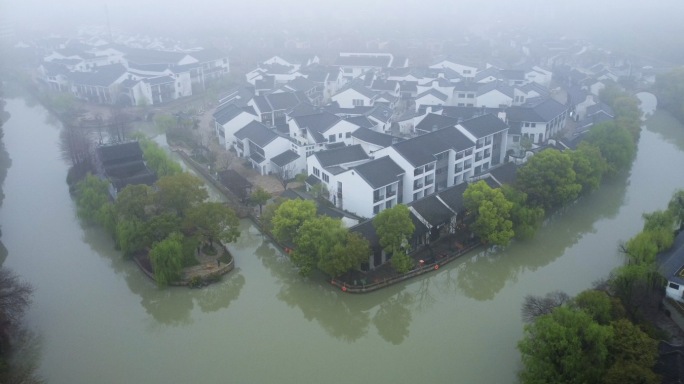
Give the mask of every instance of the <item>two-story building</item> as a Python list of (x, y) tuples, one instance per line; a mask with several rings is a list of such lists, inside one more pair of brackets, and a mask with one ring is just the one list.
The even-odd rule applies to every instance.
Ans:
[(292, 145), (291, 141), (287, 138), (281, 136), (258, 121), (254, 121), (249, 123), (234, 134), (235, 140), (233, 147), (239, 157), (244, 157), (248, 159), (253, 168), (257, 169), (261, 175), (265, 175), (274, 172), (274, 168), (271, 163), (271, 159), (291, 149)]

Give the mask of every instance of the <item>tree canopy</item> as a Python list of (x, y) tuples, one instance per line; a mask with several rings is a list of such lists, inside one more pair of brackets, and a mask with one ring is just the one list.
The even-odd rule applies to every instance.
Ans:
[(636, 146), (632, 136), (627, 130), (622, 128), (615, 122), (610, 121), (593, 126), (587, 135), (585, 140), (589, 143), (599, 148), (602, 156), (606, 161), (608, 175), (614, 175), (629, 167), (634, 157), (636, 150)]
[(293, 243), (300, 227), (307, 221), (313, 219), (316, 215), (316, 206), (314, 202), (305, 200), (294, 199), (283, 202), (276, 210), (273, 218), (271, 222), (273, 227), (273, 233), (277, 240), (284, 243)]
[(150, 251), (149, 255), (151, 260), (156, 280), (159, 285), (165, 285), (178, 279), (182, 270), (183, 256), (183, 249), (182, 245), (183, 239), (182, 234), (175, 233), (170, 235), (165, 239), (155, 244)]
[(412, 266), (411, 261), (407, 254), (408, 239), (411, 237), (415, 229), (414, 225), (411, 219), (409, 208), (401, 203), (391, 208), (383, 210), (373, 218), (373, 224), (379, 239), (380, 244), (386, 252), (392, 255), (392, 262), (394, 267), (400, 272), (406, 273)]
[(481, 240), (484, 244), (488, 244), (504, 246), (508, 244), (514, 235), (513, 228), (513, 224), (510, 218), (510, 214), (513, 204), (506, 199), (503, 193), (500, 189), (492, 189), (485, 181), (481, 180), (469, 185), (463, 194), (464, 203), (467, 210), (475, 214), (476, 218), (472, 228), (474, 232)]
[(202, 181), (195, 176), (189, 173), (181, 173), (160, 178), (156, 183), (157, 190), (156, 197), (156, 202), (161, 211), (171, 211), (181, 216), (185, 215), (189, 208), (204, 201), (209, 197)]
[(517, 187), (528, 196), (528, 201), (533, 205), (542, 207), (546, 210), (560, 207), (576, 199), (582, 187), (576, 180), (576, 174), (573, 168), (573, 164), (569, 154), (551, 149), (547, 149), (532, 157), (518, 172)]

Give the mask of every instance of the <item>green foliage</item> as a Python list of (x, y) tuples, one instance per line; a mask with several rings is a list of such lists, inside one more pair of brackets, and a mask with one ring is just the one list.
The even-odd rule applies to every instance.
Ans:
[(544, 216), (544, 211), (542, 207), (527, 206), (527, 194), (505, 184), (501, 190), (508, 201), (512, 203), (513, 205), (510, 211), (510, 217), (513, 224), (513, 230), (516, 238), (521, 239), (529, 239), (533, 237), (539, 227)]
[(407, 261), (406, 248), (408, 245), (408, 240), (415, 230), (408, 207), (402, 204), (399, 204), (391, 208), (382, 211), (373, 218), (373, 224), (379, 239), (380, 244), (386, 252), (392, 254), (392, 264), (399, 272), (407, 272), (406, 266), (410, 270), (411, 259)]
[(508, 244), (514, 235), (513, 228), (513, 224), (510, 218), (510, 213), (513, 207), (513, 203), (509, 202), (500, 189), (492, 189), (486, 182), (482, 180), (469, 185), (463, 194), (464, 203), (467, 210), (476, 214), (476, 220), (472, 227), (475, 234), (480, 238), (483, 243), (504, 246)]
[(621, 363), (616, 363), (609, 369), (604, 376), (603, 381), (604, 384), (657, 384), (661, 383), (660, 377), (657, 375), (650, 369), (635, 364)]
[(658, 100), (659, 106), (673, 114), (679, 121), (684, 121), (684, 67), (678, 67), (665, 74), (659, 75), (656, 77), (656, 81), (654, 85), (654, 90)]
[(85, 178), (76, 185), (76, 195), (77, 215), (84, 220), (93, 223), (99, 223), (100, 211), (103, 206), (110, 202), (108, 188), (108, 183), (89, 173)]
[(181, 228), (181, 219), (174, 214), (166, 212), (152, 217), (147, 221), (141, 224), (143, 236), (144, 236), (144, 244), (148, 246), (154, 243), (162, 240), (166, 238), (171, 234), (176, 232), (180, 232)]
[(673, 213), (669, 210), (661, 210), (655, 211), (651, 213), (644, 213), (642, 216), (644, 220), (644, 224), (643, 231), (651, 231), (665, 229), (663, 230), (673, 231), (675, 223)]
[(116, 210), (119, 215), (125, 218), (136, 218), (140, 220), (146, 220), (148, 208), (153, 201), (153, 196), (154, 192), (151, 187), (143, 184), (138, 184), (136, 185), (129, 185), (119, 192), (115, 204)]
[(640, 136), (641, 122), (641, 115), (642, 113), (639, 107), (639, 102), (637, 98), (627, 94), (624, 95), (616, 99), (612, 105), (616, 116), (615, 121), (617, 126), (629, 132), (634, 142), (636, 142)]
[(130, 256), (136, 252), (143, 250), (147, 244), (145, 240), (144, 231), (144, 224), (140, 221), (136, 219), (124, 219), (118, 221), (115, 230), (115, 238), (118, 246), (125, 256)]
[(521, 383), (599, 383), (608, 363), (608, 349), (612, 336), (612, 331), (610, 326), (601, 325), (593, 321), (590, 315), (583, 311), (575, 311), (567, 307), (558, 307), (551, 314), (538, 317), (534, 323), (525, 326), (524, 337), (517, 346), (522, 355), (523, 369), (520, 374)]
[(217, 240), (228, 243), (236, 241), (240, 234), (239, 229), (239, 221), (233, 210), (225, 204), (217, 202), (203, 202), (190, 208), (185, 219), (185, 227), (189, 232), (199, 236), (200, 239), (211, 242)]
[(394, 269), (399, 273), (406, 273), (410, 271), (414, 266), (414, 262), (412, 258), (407, 254), (405, 250), (402, 249), (392, 254), (391, 263)]
[[(338, 251), (337, 247), (344, 243), (346, 235), (346, 230), (342, 225), (340, 220), (331, 218), (326, 216), (318, 216), (305, 220), (301, 225), (295, 237), (294, 242), (296, 246), (294, 250), (290, 255), (291, 260), (299, 269), (300, 274), (307, 277), (319, 263), (320, 260), (324, 260), (321, 264), (323, 271), (333, 276), (337, 276), (337, 269), (335, 263), (337, 254), (333, 254), (333, 250)], [(286, 202), (281, 207), (285, 206)]]
[(282, 203), (276, 210), (273, 218), (271, 222), (273, 227), (273, 234), (278, 241), (285, 243), (291, 243), (295, 240), (299, 228), (307, 221), (313, 219), (316, 215), (316, 206), (314, 202), (310, 201), (295, 199), (297, 200), (288, 200)]
[(576, 180), (576, 176), (572, 161), (569, 154), (551, 149), (547, 149), (532, 157), (518, 172), (517, 186), (523, 192), (527, 194), (528, 200), (532, 205), (542, 207), (546, 210), (559, 207), (573, 201), (577, 198), (582, 187)]
[(625, 319), (621, 319), (612, 323), (613, 331), (613, 338), (609, 350), (611, 358), (615, 363), (632, 364), (650, 369), (654, 366), (657, 359), (657, 341), (651, 338), (637, 326), (631, 322)]
[(613, 310), (613, 305), (611, 299), (604, 291), (594, 290), (585, 290), (576, 296), (573, 302), (576, 307), (590, 315), (594, 321), (602, 325), (607, 325), (612, 320)]
[(674, 221), (674, 225), (678, 228), (682, 228), (684, 225), (684, 190), (681, 189), (674, 192), (673, 196), (668, 204), (668, 210), (672, 216)]
[(140, 138), (139, 141), (143, 151), (143, 155), (147, 166), (160, 178), (167, 176), (172, 176), (182, 172), (182, 167), (175, 161), (170, 158), (166, 151), (150, 139), (144, 138)]
[(370, 253), (370, 247), (368, 241), (363, 237), (357, 233), (347, 232), (344, 241), (334, 245), (329, 253), (324, 253), (319, 255), (318, 268), (325, 273), (333, 277), (339, 276), (353, 269), (358, 268), (361, 263), (368, 260)]
[(582, 187), (581, 193), (588, 193), (598, 188), (601, 182), (603, 175), (607, 172), (608, 166), (605, 160), (601, 155), (601, 150), (597, 147), (589, 144), (585, 142), (581, 142), (577, 150), (568, 152), (573, 164), (573, 169), (576, 175), (576, 180)]
[(163, 286), (175, 281), (180, 277), (183, 261), (183, 248), (182, 244), (183, 240), (182, 234), (175, 233), (170, 235), (165, 239), (155, 244), (150, 251), (149, 255), (154, 271), (156, 283)]
[(156, 182), (157, 192), (155, 196), (156, 203), (161, 211), (169, 211), (174, 212), (180, 216), (184, 216), (188, 209), (202, 202), (208, 198), (208, 194), (202, 181), (192, 174), (186, 172), (170, 176), (166, 176), (161, 178)]
[(275, 216), (275, 213), (280, 205), (286, 200), (280, 197), (276, 197), (273, 202), (269, 204), (264, 208), (260, 218), (260, 222), (263, 229), (268, 232), (272, 234), (273, 228), (272, 221)]
[(259, 207), (260, 215), (263, 213), (262, 210), (263, 205), (271, 198), (271, 194), (266, 191), (266, 190), (259, 186), (254, 190), (250, 196), (250, 203), (254, 205), (258, 205)]
[(608, 175), (614, 175), (630, 166), (636, 152), (636, 147), (634, 139), (628, 131), (622, 128), (615, 122), (605, 122), (592, 127), (585, 140), (589, 143), (599, 148), (602, 156), (606, 161)]

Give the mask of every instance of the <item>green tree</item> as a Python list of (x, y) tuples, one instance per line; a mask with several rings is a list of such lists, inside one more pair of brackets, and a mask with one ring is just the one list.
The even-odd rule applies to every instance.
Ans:
[(642, 113), (639, 107), (639, 101), (636, 97), (626, 94), (616, 99), (612, 105), (615, 113), (615, 121), (617, 126), (629, 132), (634, 142), (636, 142), (640, 136), (641, 124), (641, 117)]
[(576, 180), (576, 175), (572, 165), (572, 160), (568, 154), (551, 149), (547, 149), (532, 157), (518, 172), (517, 187), (528, 196), (528, 201), (535, 206), (541, 206), (546, 210), (563, 206), (577, 198), (582, 187)]
[(143, 243), (147, 247), (166, 238), (171, 234), (176, 232), (180, 232), (181, 228), (181, 220), (177, 215), (167, 212), (152, 217), (141, 225), (142, 229), (141, 230), (144, 237)]
[(250, 200), (251, 204), (258, 205), (259, 207), (259, 211), (260, 217), (262, 214), (262, 208), (265, 203), (272, 197), (266, 190), (261, 187), (257, 187), (250, 196)]
[(629, 240), (624, 247), (624, 252), (628, 257), (630, 263), (641, 265), (649, 265), (655, 262), (656, 255), (659, 251), (658, 243), (654, 240), (652, 231), (642, 231)]
[(154, 197), (158, 206), (162, 211), (170, 210), (183, 217), (189, 208), (202, 202), (208, 198), (208, 194), (202, 181), (192, 174), (183, 172), (175, 175), (162, 177), (156, 182), (157, 192)]
[(77, 215), (83, 220), (94, 223), (98, 223), (98, 215), (101, 208), (111, 201), (110, 200), (108, 189), (109, 185), (106, 181), (100, 179), (92, 174), (88, 174), (85, 179), (78, 183), (76, 187), (76, 195)]
[(680, 229), (684, 227), (684, 190), (680, 189), (673, 193), (672, 197), (668, 204), (668, 210), (673, 217), (675, 227), (680, 228)]
[(599, 383), (608, 363), (608, 348), (612, 335), (611, 327), (598, 324), (585, 311), (575, 311), (567, 307), (558, 307), (551, 314), (538, 317), (534, 323), (525, 326), (523, 339), (519, 342), (518, 347), (522, 355), (523, 368), (520, 374), (521, 383)]
[(516, 238), (521, 239), (529, 239), (533, 237), (539, 227), (544, 216), (544, 209), (540, 207), (527, 205), (527, 195), (523, 192), (515, 188), (508, 185), (504, 185), (501, 190), (508, 201), (510, 201), (513, 205), (510, 211), (510, 215), (513, 226), (513, 230)]
[(402, 204), (399, 204), (391, 208), (382, 211), (373, 218), (373, 224), (379, 239), (380, 244), (383, 248), (385, 252), (392, 255), (392, 262), (395, 269), (401, 273), (405, 273), (409, 271), (412, 266), (412, 261), (407, 254), (408, 240), (415, 230), (408, 207)]
[(182, 173), (182, 167), (176, 161), (172, 160), (166, 151), (153, 141), (148, 138), (138, 136), (139, 142), (143, 151), (143, 155), (147, 166), (160, 178), (167, 176), (170, 176)]
[(323, 264), (324, 268), (324, 272), (335, 272), (335, 268), (331, 266), (332, 262), (328, 258), (333, 258), (337, 255), (332, 255), (333, 249), (344, 242), (346, 235), (346, 230), (342, 225), (341, 220), (332, 218), (325, 216), (317, 216), (306, 220), (302, 223), (296, 234), (294, 241), (295, 245), (295, 249), (290, 255), (291, 260), (299, 269), (300, 274), (304, 276), (310, 275), (314, 268), (319, 266), (319, 262), (324, 254), (327, 260)]
[(514, 235), (513, 228), (513, 224), (510, 218), (510, 214), (513, 204), (506, 199), (503, 193), (500, 189), (492, 189), (485, 181), (481, 180), (468, 186), (463, 195), (464, 204), (467, 210), (475, 213), (476, 218), (472, 228), (474, 232), (481, 240), (484, 244), (488, 244), (504, 246), (508, 244)]
[(125, 218), (136, 218), (140, 220), (144, 220), (148, 217), (147, 212), (153, 201), (154, 192), (151, 187), (143, 184), (135, 184), (127, 186), (117, 194), (117, 198), (115, 204), (117, 214)]
[(684, 67), (677, 67), (667, 73), (656, 76), (656, 81), (653, 87), (658, 99), (659, 106), (671, 113), (681, 121), (684, 121)]
[(307, 221), (313, 219), (316, 215), (316, 204), (312, 201), (294, 199), (296, 200), (289, 200), (284, 202), (278, 207), (272, 220), (273, 233), (277, 240), (284, 243), (291, 243), (295, 240), (299, 228)]
[(278, 208), (286, 199), (279, 197), (275, 197), (273, 201), (264, 208), (262, 213), (260, 217), (260, 222), (263, 229), (271, 234), (273, 230), (272, 221)]
[(186, 220), (186, 228), (189, 228), (191, 232), (199, 236), (201, 240), (212, 242), (216, 240), (227, 243), (236, 241), (240, 234), (239, 229), (239, 221), (234, 211), (225, 204), (217, 202), (204, 202), (190, 208), (187, 213)]
[(180, 273), (182, 269), (183, 255), (182, 247), (183, 237), (178, 232), (170, 235), (165, 239), (155, 244), (150, 251), (149, 255), (154, 271), (156, 283), (163, 286), (175, 281), (180, 277)]
[(589, 143), (599, 148), (602, 156), (606, 161), (608, 175), (614, 175), (623, 170), (627, 169), (630, 165), (634, 157), (636, 150), (635, 141), (628, 131), (620, 127), (614, 122), (604, 122), (593, 126), (587, 135), (585, 140)]
[(145, 236), (144, 223), (136, 219), (124, 219), (118, 221), (115, 230), (115, 238), (118, 246), (125, 256), (130, 256), (135, 253), (144, 249), (146, 245)]
[(319, 259), (318, 266), (321, 271), (333, 277), (339, 276), (353, 269), (358, 268), (361, 263), (368, 260), (370, 253), (370, 247), (367, 240), (357, 233), (347, 232), (344, 242), (340, 242), (334, 245), (330, 252), (323, 253), (319, 255)]
[(159, 114), (154, 116), (154, 120), (155, 126), (162, 132), (166, 132), (176, 126), (177, 121), (173, 116), (166, 114)]
[(606, 161), (602, 156), (599, 148), (582, 141), (576, 150), (569, 152), (573, 165), (573, 169), (576, 175), (576, 180), (582, 187), (581, 193), (587, 193), (598, 188), (604, 175), (608, 168)]
[(613, 333), (613, 337), (609, 347), (610, 358), (616, 363), (621, 363), (634, 364), (645, 368), (650, 369), (655, 365), (658, 355), (658, 342), (650, 337), (637, 326), (628, 320), (624, 319), (620, 319), (612, 323)]
[(661, 378), (652, 371), (652, 370), (635, 364), (623, 363), (616, 363), (607, 370), (604, 376), (603, 381), (604, 384), (657, 384), (661, 383)]
[(602, 325), (608, 325), (612, 319), (613, 310), (612, 309), (612, 302), (609, 296), (605, 292), (591, 289), (592, 290), (585, 290), (576, 296), (573, 301), (574, 306), (590, 315), (596, 322)]

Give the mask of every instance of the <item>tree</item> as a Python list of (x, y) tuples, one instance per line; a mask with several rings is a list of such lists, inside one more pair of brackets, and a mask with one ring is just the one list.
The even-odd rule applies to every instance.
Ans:
[(254, 190), (250, 196), (250, 203), (259, 206), (259, 211), (260, 217), (262, 214), (262, 207), (271, 197), (270, 193), (269, 193), (260, 186)]
[(637, 326), (628, 320), (624, 319), (620, 319), (612, 323), (613, 333), (613, 337), (609, 347), (610, 357), (616, 363), (621, 363), (634, 364), (645, 368), (650, 369), (655, 365), (658, 354), (658, 342), (650, 337)]
[(554, 309), (563, 305), (571, 299), (566, 293), (559, 291), (555, 291), (542, 296), (528, 295), (525, 297), (521, 311), (523, 320), (524, 322), (531, 323), (541, 316), (550, 314)]
[(606, 162), (601, 155), (600, 149), (585, 142), (581, 142), (576, 150), (569, 152), (570, 156), (576, 176), (576, 180), (582, 187), (581, 192), (585, 194), (598, 188), (603, 177), (608, 167)]
[(145, 224), (139, 220), (132, 218), (134, 219), (127, 219), (119, 220), (116, 225), (115, 234), (116, 243), (125, 256), (129, 256), (144, 249), (148, 243), (146, 243), (145, 234)]
[(492, 189), (485, 181), (481, 180), (468, 186), (463, 194), (464, 205), (468, 211), (475, 213), (476, 219), (472, 227), (473, 230), (483, 243), (504, 246), (508, 244), (514, 235), (513, 228), (513, 224), (510, 218), (510, 214), (513, 204), (507, 200), (500, 189)]
[(546, 210), (563, 206), (577, 198), (582, 187), (576, 180), (576, 174), (572, 167), (572, 160), (568, 154), (551, 149), (547, 149), (532, 157), (518, 172), (517, 185), (520, 190), (527, 194), (529, 202), (533, 205), (542, 207)]
[(202, 181), (192, 174), (183, 172), (175, 175), (162, 177), (156, 182), (157, 192), (155, 195), (157, 205), (162, 211), (169, 210), (174, 212), (183, 217), (189, 208), (202, 202), (208, 198), (208, 194)]
[[(33, 292), (33, 287), (28, 283), (20, 280), (19, 276), (9, 269), (4, 267), (0, 267), (0, 330), (4, 327), (18, 324), (24, 313), (28, 308), (31, 302), (31, 296)], [(2, 353), (5, 340), (0, 337), (0, 351)]]
[(313, 219), (316, 215), (316, 206), (313, 201), (301, 200), (298, 199), (294, 200), (289, 200), (284, 202), (278, 207), (272, 220), (273, 233), (277, 240), (283, 243), (290, 243), (294, 241), (297, 235), (299, 228), (307, 221)]
[(178, 174), (182, 172), (182, 167), (168, 156), (167, 152), (150, 139), (143, 137), (139, 137), (139, 142), (143, 151), (143, 155), (147, 166), (160, 178), (166, 176), (170, 176)]
[(551, 314), (540, 316), (531, 324), (526, 325), (523, 340), (519, 341), (518, 348), (522, 355), (523, 368), (520, 374), (521, 383), (599, 383), (608, 363), (608, 347), (612, 336), (611, 327), (598, 324), (586, 313), (582, 311), (576, 311), (563, 306), (555, 309)]
[(675, 226), (680, 229), (684, 227), (684, 190), (681, 189), (674, 192), (672, 197), (668, 204), (668, 210), (671, 214), (675, 222)]
[(173, 233), (163, 240), (155, 244), (150, 251), (149, 255), (153, 268), (157, 284), (163, 286), (177, 280), (180, 276), (183, 258), (182, 245), (183, 237), (178, 233)]
[(573, 305), (577, 308), (584, 311), (592, 317), (594, 321), (602, 325), (607, 325), (612, 319), (612, 302), (609, 296), (603, 291), (596, 290), (590, 289), (592, 290), (585, 290), (576, 296), (573, 301)]
[(510, 213), (510, 217), (513, 224), (513, 231), (517, 239), (529, 239), (533, 237), (539, 227), (544, 216), (544, 211), (542, 207), (530, 206), (527, 205), (527, 195), (515, 188), (505, 184), (501, 189), (506, 199), (513, 204)]
[(276, 179), (280, 182), (284, 190), (287, 189), (287, 186), (295, 177), (294, 171), (296, 170), (296, 165), (295, 161), (278, 168), (274, 175)]
[(330, 252), (326, 252), (319, 255), (319, 259), (318, 266), (321, 271), (333, 277), (339, 276), (359, 266), (362, 262), (367, 261), (370, 254), (370, 247), (367, 240), (357, 233), (347, 232), (344, 241), (338, 243), (333, 246)]
[(149, 246), (166, 238), (171, 234), (180, 231), (182, 227), (180, 218), (172, 213), (167, 212), (153, 216), (147, 221), (141, 224), (141, 229), (143, 237), (142, 243), (143, 243), (145, 247)]
[(373, 224), (379, 239), (380, 244), (383, 248), (385, 252), (392, 255), (392, 262), (395, 269), (401, 273), (406, 273), (412, 266), (412, 260), (407, 256), (408, 239), (414, 233), (415, 228), (411, 219), (409, 210), (404, 204), (399, 204), (391, 208), (383, 210), (373, 218)]
[(83, 220), (96, 223), (98, 222), (98, 214), (101, 208), (110, 202), (109, 194), (108, 183), (89, 173), (85, 178), (76, 185), (76, 195), (77, 215)]
[(216, 240), (227, 243), (236, 241), (240, 234), (239, 229), (239, 221), (233, 210), (225, 204), (217, 202), (204, 202), (189, 208), (186, 218), (186, 228), (190, 228), (190, 231), (196, 234), (202, 239), (211, 243)]
[[(294, 240), (295, 248), (290, 257), (293, 262), (299, 269), (300, 274), (307, 277), (319, 263), (324, 254), (326, 259), (323, 264), (325, 273), (336, 271), (330, 258), (336, 258), (332, 254), (334, 249), (344, 241), (346, 236), (346, 230), (342, 225), (341, 220), (332, 218), (325, 216), (317, 216), (304, 221), (297, 232)], [(285, 202), (281, 207), (285, 206)]]
[(176, 118), (170, 115), (166, 114), (159, 114), (154, 116), (154, 120), (155, 126), (162, 132), (166, 132), (171, 129), (176, 125)]
[(673, 114), (679, 121), (684, 121), (684, 67), (677, 67), (667, 73), (658, 75), (654, 85), (654, 90), (658, 98), (659, 106)]
[(614, 175), (623, 170), (628, 168), (631, 163), (636, 151), (635, 143), (632, 137), (628, 131), (620, 127), (614, 122), (604, 122), (593, 126), (587, 135), (585, 140), (589, 143), (599, 148), (602, 156), (606, 161), (608, 175)]
[(153, 201), (154, 192), (152, 188), (143, 184), (133, 184), (127, 186), (118, 193), (115, 205), (117, 214), (125, 218), (136, 218), (140, 220), (145, 220), (148, 216), (147, 212)]

